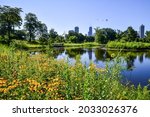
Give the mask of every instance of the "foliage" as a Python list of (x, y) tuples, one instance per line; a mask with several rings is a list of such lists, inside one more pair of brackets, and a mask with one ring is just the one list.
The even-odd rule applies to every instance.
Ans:
[(52, 28), (49, 32), (50, 42), (53, 43), (56, 41), (57, 40), (55, 40), (58, 35), (58, 33), (53, 29)]
[(26, 31), (24, 30), (15, 30), (14, 32), (14, 36), (11, 38), (18, 40), (26, 40)]
[(27, 15), (26, 13), (25, 20), (24, 27), (27, 32), (27, 33), (29, 37), (29, 42), (30, 42), (35, 39), (35, 34), (37, 30), (39, 25), (37, 24), (39, 23), (38, 19), (36, 15), (32, 13), (28, 13)]
[(116, 38), (116, 33), (113, 29), (109, 28), (105, 28), (101, 29), (99, 28), (95, 28), (95, 33), (96, 31), (95, 37), (95, 41), (99, 43), (105, 44), (109, 41), (115, 40)]
[(83, 41), (88, 42), (94, 42), (95, 40), (96, 39), (92, 36), (85, 36), (85, 40)]
[(14, 99), (29, 100), (34, 99), (38, 100), (40, 99), (44, 99), (48, 100), (49, 99), (53, 100), (58, 99), (56, 100), (73, 99), (89, 100), (108, 99), (117, 99), (121, 100), (126, 99), (146, 99), (146, 100), (150, 99), (150, 93), (147, 87), (141, 88), (140, 84), (137, 89), (133, 86), (125, 86), (120, 83), (120, 77), (121, 79), (120, 73), (121, 67), (119, 59), (114, 59), (112, 63), (107, 63), (105, 69), (101, 68), (97, 68), (93, 63), (87, 68), (81, 64), (78, 59), (74, 66), (70, 65), (63, 60), (56, 60), (49, 56), (44, 54), (34, 55), (30, 55), (23, 51), (17, 51), (14, 47), (8, 48), (0, 44), (0, 99)]
[(109, 48), (111, 48), (116, 49), (114, 48), (119, 49), (150, 49), (150, 43), (134, 42), (125, 42), (127, 43), (122, 42), (112, 41), (108, 43), (107, 46)]
[(70, 32), (66, 35), (67, 41), (67, 42), (72, 43), (83, 43), (84, 42), (86, 38), (83, 34), (71, 31), (68, 31)]
[(4, 35), (2, 36), (7, 35), (8, 38), (7, 39), (9, 43), (11, 40), (11, 34), (15, 33), (14, 32), (15, 27), (20, 27), (22, 23), (22, 19), (20, 14), (22, 11), (22, 9), (21, 8), (13, 7), (15, 8), (8, 6), (0, 6), (0, 34)]
[(135, 31), (131, 26), (127, 28), (127, 30), (122, 33), (122, 38), (120, 39), (128, 42), (130, 42), (137, 41), (138, 35), (137, 31)]
[(146, 36), (145, 41), (150, 42), (150, 31), (146, 31)]
[(67, 47), (99, 47), (101, 45), (95, 42), (85, 42), (83, 43), (65, 43), (64, 46)]

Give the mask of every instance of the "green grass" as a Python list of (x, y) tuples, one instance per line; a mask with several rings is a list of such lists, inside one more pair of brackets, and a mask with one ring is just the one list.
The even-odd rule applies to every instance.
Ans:
[(42, 45), (38, 44), (38, 42), (34, 43), (30, 43), (27, 41), (18, 40), (14, 40), (12, 43), (16, 48), (21, 49), (29, 49), (42, 48)]
[(99, 46), (101, 45), (95, 42), (86, 42), (84, 43), (64, 43), (64, 46), (67, 47), (90, 47)]
[(88, 69), (81, 63), (80, 63), (78, 57), (75, 66), (69, 64), (63, 60), (56, 60), (52, 57), (46, 54), (43, 54), (31, 56), (27, 53), (28, 52), (15, 50), (15, 47), (10, 48), (0, 45), (0, 99), (23, 99), (27, 100), (34, 99), (39, 100), (37, 99), (56, 100), (54, 99), (63, 100), (75, 99), (88, 100), (102, 100), (102, 99), (106, 100), (110, 99), (117, 100), (115, 99), (122, 100), (134, 100), (141, 99), (150, 100), (150, 93), (147, 87), (141, 88), (140, 84), (137, 89), (133, 86), (126, 86), (121, 84), (120, 81), (121, 76), (120, 72), (122, 68), (120, 63), (120, 59), (114, 59), (113, 65), (108, 62), (105, 69), (100, 68), (96, 68), (96, 66), (92, 62)]
[(112, 42), (108, 42), (106, 46), (108, 49), (150, 49), (150, 43), (136, 42), (126, 42), (122, 43), (124, 42), (110, 41)]

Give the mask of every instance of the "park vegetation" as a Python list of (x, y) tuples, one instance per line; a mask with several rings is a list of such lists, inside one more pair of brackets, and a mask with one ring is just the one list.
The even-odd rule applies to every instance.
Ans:
[(77, 100), (86, 100), (113, 99), (124, 100), (128, 99), (132, 100), (139, 99), (146, 99), (146, 100), (150, 99), (149, 91), (147, 87), (142, 88), (140, 85), (136, 88), (132, 85), (124, 85), (120, 83), (121, 76), (120, 71), (122, 70), (121, 63), (121, 59), (113, 59), (113, 64), (107, 63), (105, 68), (97, 68), (92, 62), (88, 68), (83, 65), (79, 60), (77, 56), (75, 65), (71, 65), (67, 63), (63, 60), (57, 60), (53, 58), (50, 54), (42, 54), (30, 56), (26, 51), (21, 51), (17, 49), (12, 45), (11, 48), (6, 46), (0, 45), (1, 49), (0, 50), (0, 99), (21, 99), (23, 100), (34, 99), (38, 100), (43, 99), (50, 100), (48, 99), (55, 100), (68, 100), (72, 99)]
[[(46, 24), (39, 20), (35, 13), (26, 13), (24, 20), (24, 24), (20, 13), (24, 11), (20, 8), (7, 6), (0, 6), (0, 99), (50, 99), (65, 100), (74, 99), (87, 100), (110, 99), (115, 99), (124, 100), (128, 99), (132, 100), (139, 99), (143, 99), (147, 100), (150, 99), (150, 94), (149, 90), (147, 86), (143, 87), (140, 86), (136, 87), (132, 85), (124, 85), (119, 81), (122, 77), (120, 73), (122, 69), (121, 62), (122, 62), (120, 58), (113, 58), (111, 62), (106, 63), (106, 68), (97, 68), (92, 62), (88, 68), (81, 63), (78, 56), (76, 58), (76, 63), (73, 65), (71, 65), (67, 62), (63, 60), (56, 60), (53, 56), (50, 48), (44, 53), (36, 55), (31, 55), (26, 51), (22, 50), (32, 47), (40, 48), (56, 46), (64, 45), (69, 46), (99, 46), (99, 44), (107, 44), (107, 47), (112, 48), (137, 48), (139, 49), (143, 47), (145, 48), (149, 48), (150, 36), (150, 32), (148, 31), (146, 32), (146, 36), (144, 39), (140, 39), (136, 31), (132, 27), (128, 27), (126, 31), (122, 32), (118, 30), (117, 31), (110, 28), (95, 28), (95, 36), (86, 36), (81, 33), (72, 32), (68, 32), (68, 34), (60, 35), (56, 32), (53, 28), (48, 31)], [(19, 28), (23, 25), (23, 29)], [(139, 44), (138, 46), (135, 44)], [(127, 45), (120, 45), (125, 44)]]
[[(95, 34), (92, 36), (88, 36), (84, 35), (81, 33), (77, 33), (73, 31), (69, 31), (68, 34), (64, 34), (60, 35), (52, 27), (48, 32), (48, 26), (47, 28), (46, 24), (39, 20), (35, 13), (28, 13), (26, 14), (24, 19), (21, 17), (21, 13), (24, 11), (20, 8), (7, 6), (0, 6), (0, 43), (9, 45), (13, 40), (20, 40), (27, 41), (29, 45), (30, 44), (37, 44), (39, 48), (39, 45), (49, 45), (65, 45), (64, 43), (68, 43), (66, 45), (70, 45), (73, 43), (72, 47), (76, 42), (76, 44), (83, 43), (92, 43), (94, 42), (98, 44), (106, 44), (108, 48), (120, 48), (133, 49), (150, 48), (149, 44), (150, 40), (150, 31), (147, 31), (145, 36), (146, 37), (141, 39), (136, 31), (130, 26), (124, 31), (116, 30), (109, 28), (98, 28), (100, 27), (95, 28)], [(21, 25), (24, 28), (20, 29)], [(112, 43), (117, 43), (117, 47), (115, 44)], [(132, 46), (132, 45), (134, 41), (134, 46)], [(23, 23), (24, 20), (24, 24)]]

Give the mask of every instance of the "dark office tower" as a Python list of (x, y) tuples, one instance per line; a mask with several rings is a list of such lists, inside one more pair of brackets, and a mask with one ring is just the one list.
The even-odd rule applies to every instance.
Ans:
[(79, 33), (79, 27), (76, 26), (75, 28), (75, 32), (78, 33)]
[(145, 28), (146, 27), (142, 24), (139, 29), (139, 34), (140, 38), (144, 38)]
[(88, 36), (92, 36), (92, 27), (89, 27), (89, 29)]

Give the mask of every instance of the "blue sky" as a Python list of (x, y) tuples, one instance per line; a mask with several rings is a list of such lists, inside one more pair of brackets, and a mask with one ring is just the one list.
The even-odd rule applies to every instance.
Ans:
[[(92, 26), (93, 28), (97, 27), (104, 28), (108, 28), (119, 29), (123, 31), (126, 30), (128, 26), (132, 26), (134, 29), (138, 31), (141, 24), (145, 25), (146, 30), (150, 30), (150, 11), (149, 13), (150, 0), (0, 0), (0, 5), (7, 5), (15, 7), (20, 7), (24, 11), (22, 15), (24, 19), (25, 14), (29, 12), (35, 13), (40, 21), (41, 21), (47, 25), (49, 29), (53, 28), (60, 34), (64, 33), (64, 32), (68, 33), (68, 30), (74, 29), (75, 26), (79, 26), (80, 30), (81, 33), (86, 34), (88, 31), (89, 26)], [(108, 21), (105, 20), (108, 19)]]

